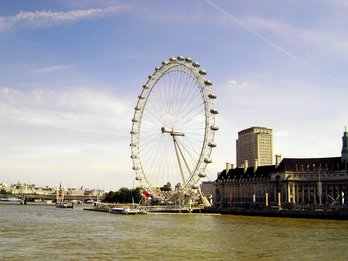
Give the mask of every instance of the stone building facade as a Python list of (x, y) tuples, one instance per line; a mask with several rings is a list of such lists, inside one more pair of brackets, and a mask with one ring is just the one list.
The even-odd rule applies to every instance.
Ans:
[(229, 169), (229, 166), (221, 172), (213, 185), (213, 202), (215, 206), (222, 207), (233, 207), (252, 206), (269, 207), (273, 206), (310, 207), (347, 207), (348, 195), (348, 138), (347, 131), (345, 131), (342, 140), (342, 148), (341, 157), (317, 158), (285, 158), (277, 165), (258, 166)]

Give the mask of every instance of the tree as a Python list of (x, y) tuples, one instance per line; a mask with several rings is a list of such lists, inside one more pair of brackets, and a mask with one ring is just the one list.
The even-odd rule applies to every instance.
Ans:
[(0, 194), (10, 194), (12, 193), (8, 192), (3, 188), (0, 189)]
[(136, 189), (132, 189), (132, 194), (133, 200), (135, 203), (139, 203), (140, 202), (142, 198), (141, 190), (138, 186)]
[(129, 189), (125, 187), (121, 188), (115, 192), (111, 191), (105, 194), (104, 202), (115, 203), (130, 203), (134, 202), (136, 203), (140, 202), (141, 198), (140, 188), (133, 189)]

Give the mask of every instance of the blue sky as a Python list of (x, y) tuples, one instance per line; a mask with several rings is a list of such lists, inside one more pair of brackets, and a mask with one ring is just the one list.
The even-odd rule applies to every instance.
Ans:
[(348, 123), (348, 73), (348, 2), (343, 0), (319, 1), (227, 1), (218, 0), (196, 1), (28, 1), (1, 0), (0, 8), (0, 181), (11, 183), (19, 181), (54, 186), (61, 182), (66, 186), (75, 187), (79, 186), (117, 189), (123, 186), (131, 187), (134, 179), (129, 146), (133, 108), (143, 85), (156, 66), (171, 56), (187, 56), (200, 63), (208, 72), (208, 78), (214, 83), (213, 88), (218, 97), (216, 105), (220, 112), (217, 119), (220, 129), (216, 138), (218, 146), (212, 156), (214, 162), (209, 168), (210, 179), (215, 179), (217, 171), (221, 171), (227, 162), (235, 163), (235, 140), (239, 130), (257, 125), (272, 128), (274, 132), (274, 152), (285, 157), (309, 157), (340, 156), (342, 132)]

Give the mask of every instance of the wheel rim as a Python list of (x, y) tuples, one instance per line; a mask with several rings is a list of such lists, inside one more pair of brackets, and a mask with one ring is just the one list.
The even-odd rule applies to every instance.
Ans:
[[(212, 148), (216, 146), (214, 142), (214, 132), (218, 129), (215, 125), (215, 116), (217, 112), (214, 107), (213, 101), (216, 97), (211, 91), (211, 82), (205, 79), (205, 70), (199, 70), (199, 65), (186, 58), (178, 57), (178, 59), (171, 58), (169, 62), (163, 62), (161, 67), (156, 69), (154, 74), (150, 75), (148, 80), (138, 98), (133, 119), (131, 143), (132, 151), (133, 168), (136, 173), (136, 178), (147, 192), (156, 197), (163, 199), (169, 199), (174, 192), (174, 186), (180, 184), (180, 190), (186, 190), (197, 189), (196, 186), (200, 179), (204, 177), (205, 168), (211, 161), (210, 157)], [(168, 183), (172, 184), (172, 192), (160, 191), (159, 188)]]

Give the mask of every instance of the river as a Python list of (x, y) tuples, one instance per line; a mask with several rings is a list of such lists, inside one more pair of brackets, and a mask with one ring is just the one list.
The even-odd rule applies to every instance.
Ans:
[(58, 209), (52, 206), (14, 205), (0, 205), (0, 260), (153, 260), (320, 260), (348, 260), (348, 221), (322, 220), (258, 217), (250, 217), (227, 215), (220, 216), (200, 215), (140, 215), (132, 216), (86, 211), (81, 208), (67, 209)]

